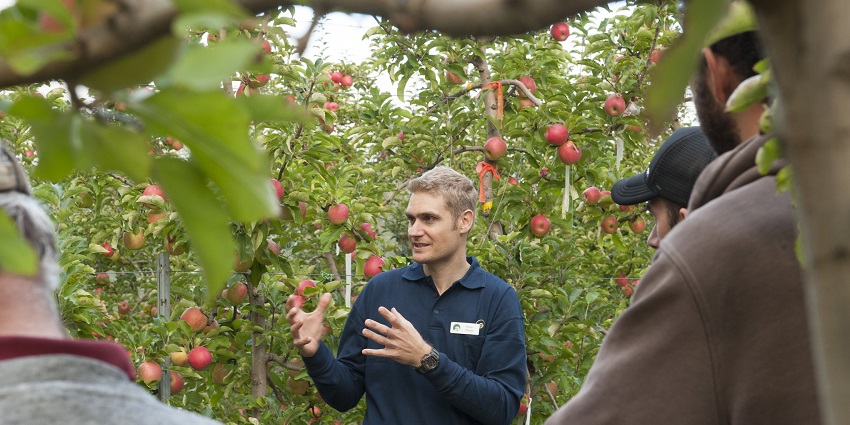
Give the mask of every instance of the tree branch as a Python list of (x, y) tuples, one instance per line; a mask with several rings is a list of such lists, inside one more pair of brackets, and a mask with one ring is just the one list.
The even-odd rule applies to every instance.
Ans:
[[(568, 16), (606, 4), (609, 0), (546, 0), (506, 2), (502, 0), (424, 0), (401, 2), (388, 2), (369, 0), (316, 0), (310, 3), (314, 9), (367, 14), (386, 17), (403, 32), (409, 33), (425, 30), (435, 30), (451, 36), (474, 35), (512, 35), (540, 29)], [(123, 0), (121, 7), (100, 24), (83, 29), (67, 49), (74, 55), (73, 59), (50, 63), (32, 74), (22, 75), (15, 72), (6, 61), (0, 61), (0, 88), (56, 80), (73, 79), (112, 60), (136, 51), (162, 36), (170, 33), (173, 21), (179, 16), (172, 0)], [(298, 2), (280, 0), (234, 0), (250, 13), (257, 14), (292, 6)]]

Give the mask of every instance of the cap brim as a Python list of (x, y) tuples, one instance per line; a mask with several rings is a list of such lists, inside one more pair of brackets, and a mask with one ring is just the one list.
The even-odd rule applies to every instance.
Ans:
[(631, 177), (621, 180), (614, 184), (611, 190), (611, 196), (614, 202), (620, 205), (635, 205), (653, 199), (659, 195), (646, 184), (646, 175), (642, 173)]

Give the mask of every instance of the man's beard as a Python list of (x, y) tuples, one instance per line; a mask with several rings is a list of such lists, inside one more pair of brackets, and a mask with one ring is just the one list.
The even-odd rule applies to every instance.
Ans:
[(741, 143), (737, 126), (730, 113), (725, 111), (725, 106), (716, 100), (712, 93), (705, 76), (706, 70), (700, 70), (693, 84), (694, 101), (701, 128), (708, 138), (712, 147), (718, 155), (731, 150)]

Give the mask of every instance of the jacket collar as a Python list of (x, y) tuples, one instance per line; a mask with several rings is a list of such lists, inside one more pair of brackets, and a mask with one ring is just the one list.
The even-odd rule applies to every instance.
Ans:
[[(469, 289), (483, 288), (485, 286), (484, 281), (483, 268), (482, 270), (476, 258), (472, 256), (466, 256), (467, 261), (470, 265), (470, 267), (466, 274), (459, 280), (459, 283), (466, 288)], [(414, 262), (407, 269), (402, 276), (406, 280), (414, 282), (418, 282), (423, 280), (427, 277), (421, 264)]]

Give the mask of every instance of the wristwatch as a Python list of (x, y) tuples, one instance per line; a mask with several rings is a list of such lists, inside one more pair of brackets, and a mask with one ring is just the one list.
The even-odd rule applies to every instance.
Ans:
[(422, 357), (420, 365), (414, 369), (420, 374), (426, 374), (431, 371), (437, 368), (439, 364), (440, 357), (439, 353), (436, 349), (432, 347), (430, 352)]

